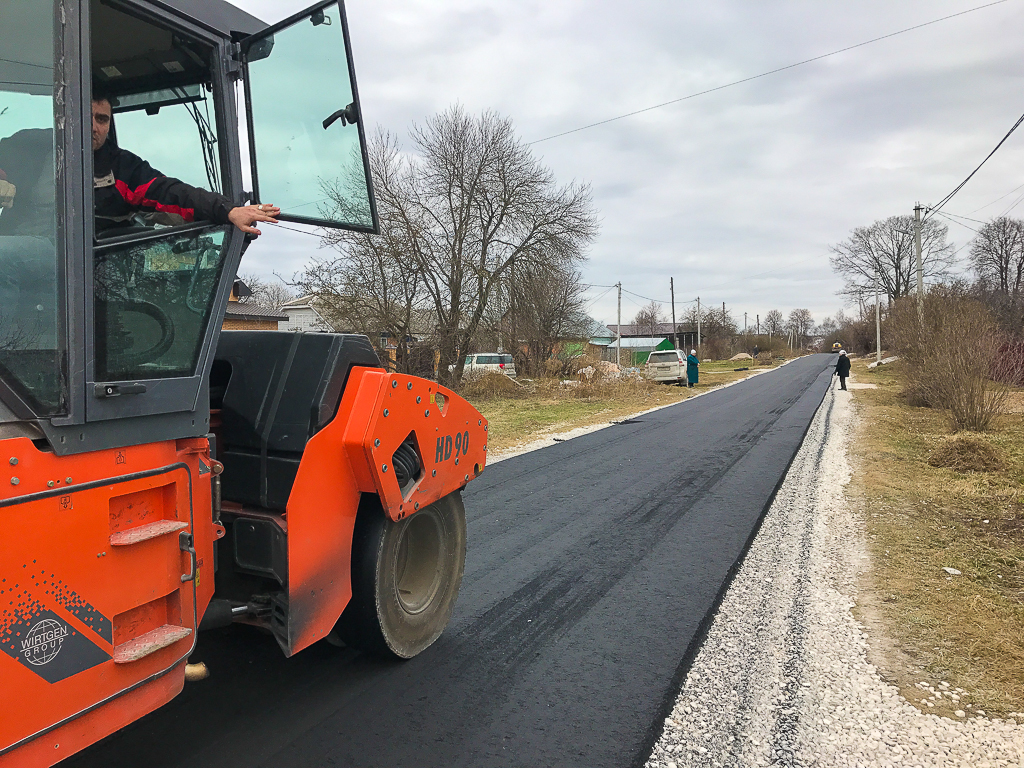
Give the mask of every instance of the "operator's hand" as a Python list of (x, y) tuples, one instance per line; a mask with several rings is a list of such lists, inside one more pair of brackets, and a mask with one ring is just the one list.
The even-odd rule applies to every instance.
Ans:
[(233, 208), (228, 215), (229, 220), (241, 231), (258, 236), (263, 233), (252, 225), (258, 222), (278, 223), (276, 219), (280, 212), (280, 208), (271, 204), (259, 204)]
[(0, 208), (13, 208), (16, 189), (15, 185), (5, 180), (0, 179)]

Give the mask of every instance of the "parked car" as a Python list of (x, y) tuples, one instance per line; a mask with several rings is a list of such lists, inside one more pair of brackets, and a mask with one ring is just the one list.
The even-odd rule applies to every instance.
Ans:
[(488, 373), (500, 373), (515, 379), (517, 374), (511, 354), (490, 353), (477, 353), (479, 354), (468, 355), (465, 362), (464, 371), (464, 377), (478, 377)]
[(681, 384), (686, 383), (686, 356), (682, 350), (669, 350), (651, 352), (646, 365), (646, 376), (654, 381), (667, 383), (669, 382)]

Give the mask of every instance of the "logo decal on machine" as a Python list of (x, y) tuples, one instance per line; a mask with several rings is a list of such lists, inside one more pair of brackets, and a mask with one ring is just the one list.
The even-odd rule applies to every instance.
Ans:
[(452, 435), (438, 437), (436, 442), (435, 463), (439, 463), (451, 459), (453, 454), (453, 448), (455, 459), (464, 454), (468, 451), (469, 441), (469, 431), (454, 434), (454, 440)]
[(20, 641), (20, 652), (27, 663), (36, 666), (48, 664), (59, 654), (65, 640), (70, 634), (68, 626), (55, 619), (44, 618), (33, 625), (28, 631), (25, 638)]
[(109, 643), (112, 638), (112, 623), (53, 574), (41, 571), (24, 573), (29, 588), (0, 577), (0, 651), (50, 683), (55, 683), (109, 660), (110, 654), (97, 645), (88, 632), (83, 632), (49, 606), (59, 607), (79, 621), (97, 637)]

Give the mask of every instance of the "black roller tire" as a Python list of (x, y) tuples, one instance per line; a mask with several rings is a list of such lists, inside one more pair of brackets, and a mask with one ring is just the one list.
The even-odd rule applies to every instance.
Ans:
[(466, 546), (466, 528), (465, 511), (460, 492), (456, 491), (400, 521), (394, 522), (385, 515), (376, 496), (366, 496), (360, 506), (355, 528), (351, 561), (353, 596), (334, 631), (346, 644), (377, 655), (409, 659), (423, 651), (441, 635), (453, 612), (464, 570)]

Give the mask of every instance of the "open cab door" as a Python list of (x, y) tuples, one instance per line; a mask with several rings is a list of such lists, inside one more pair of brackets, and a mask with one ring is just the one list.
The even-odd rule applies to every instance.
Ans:
[(273, 203), (281, 208), (280, 219), (319, 226), (377, 233), (378, 221), (372, 193), (366, 145), (343, 1), (329, 0), (317, 4), (241, 42), (253, 192), (255, 201)]

